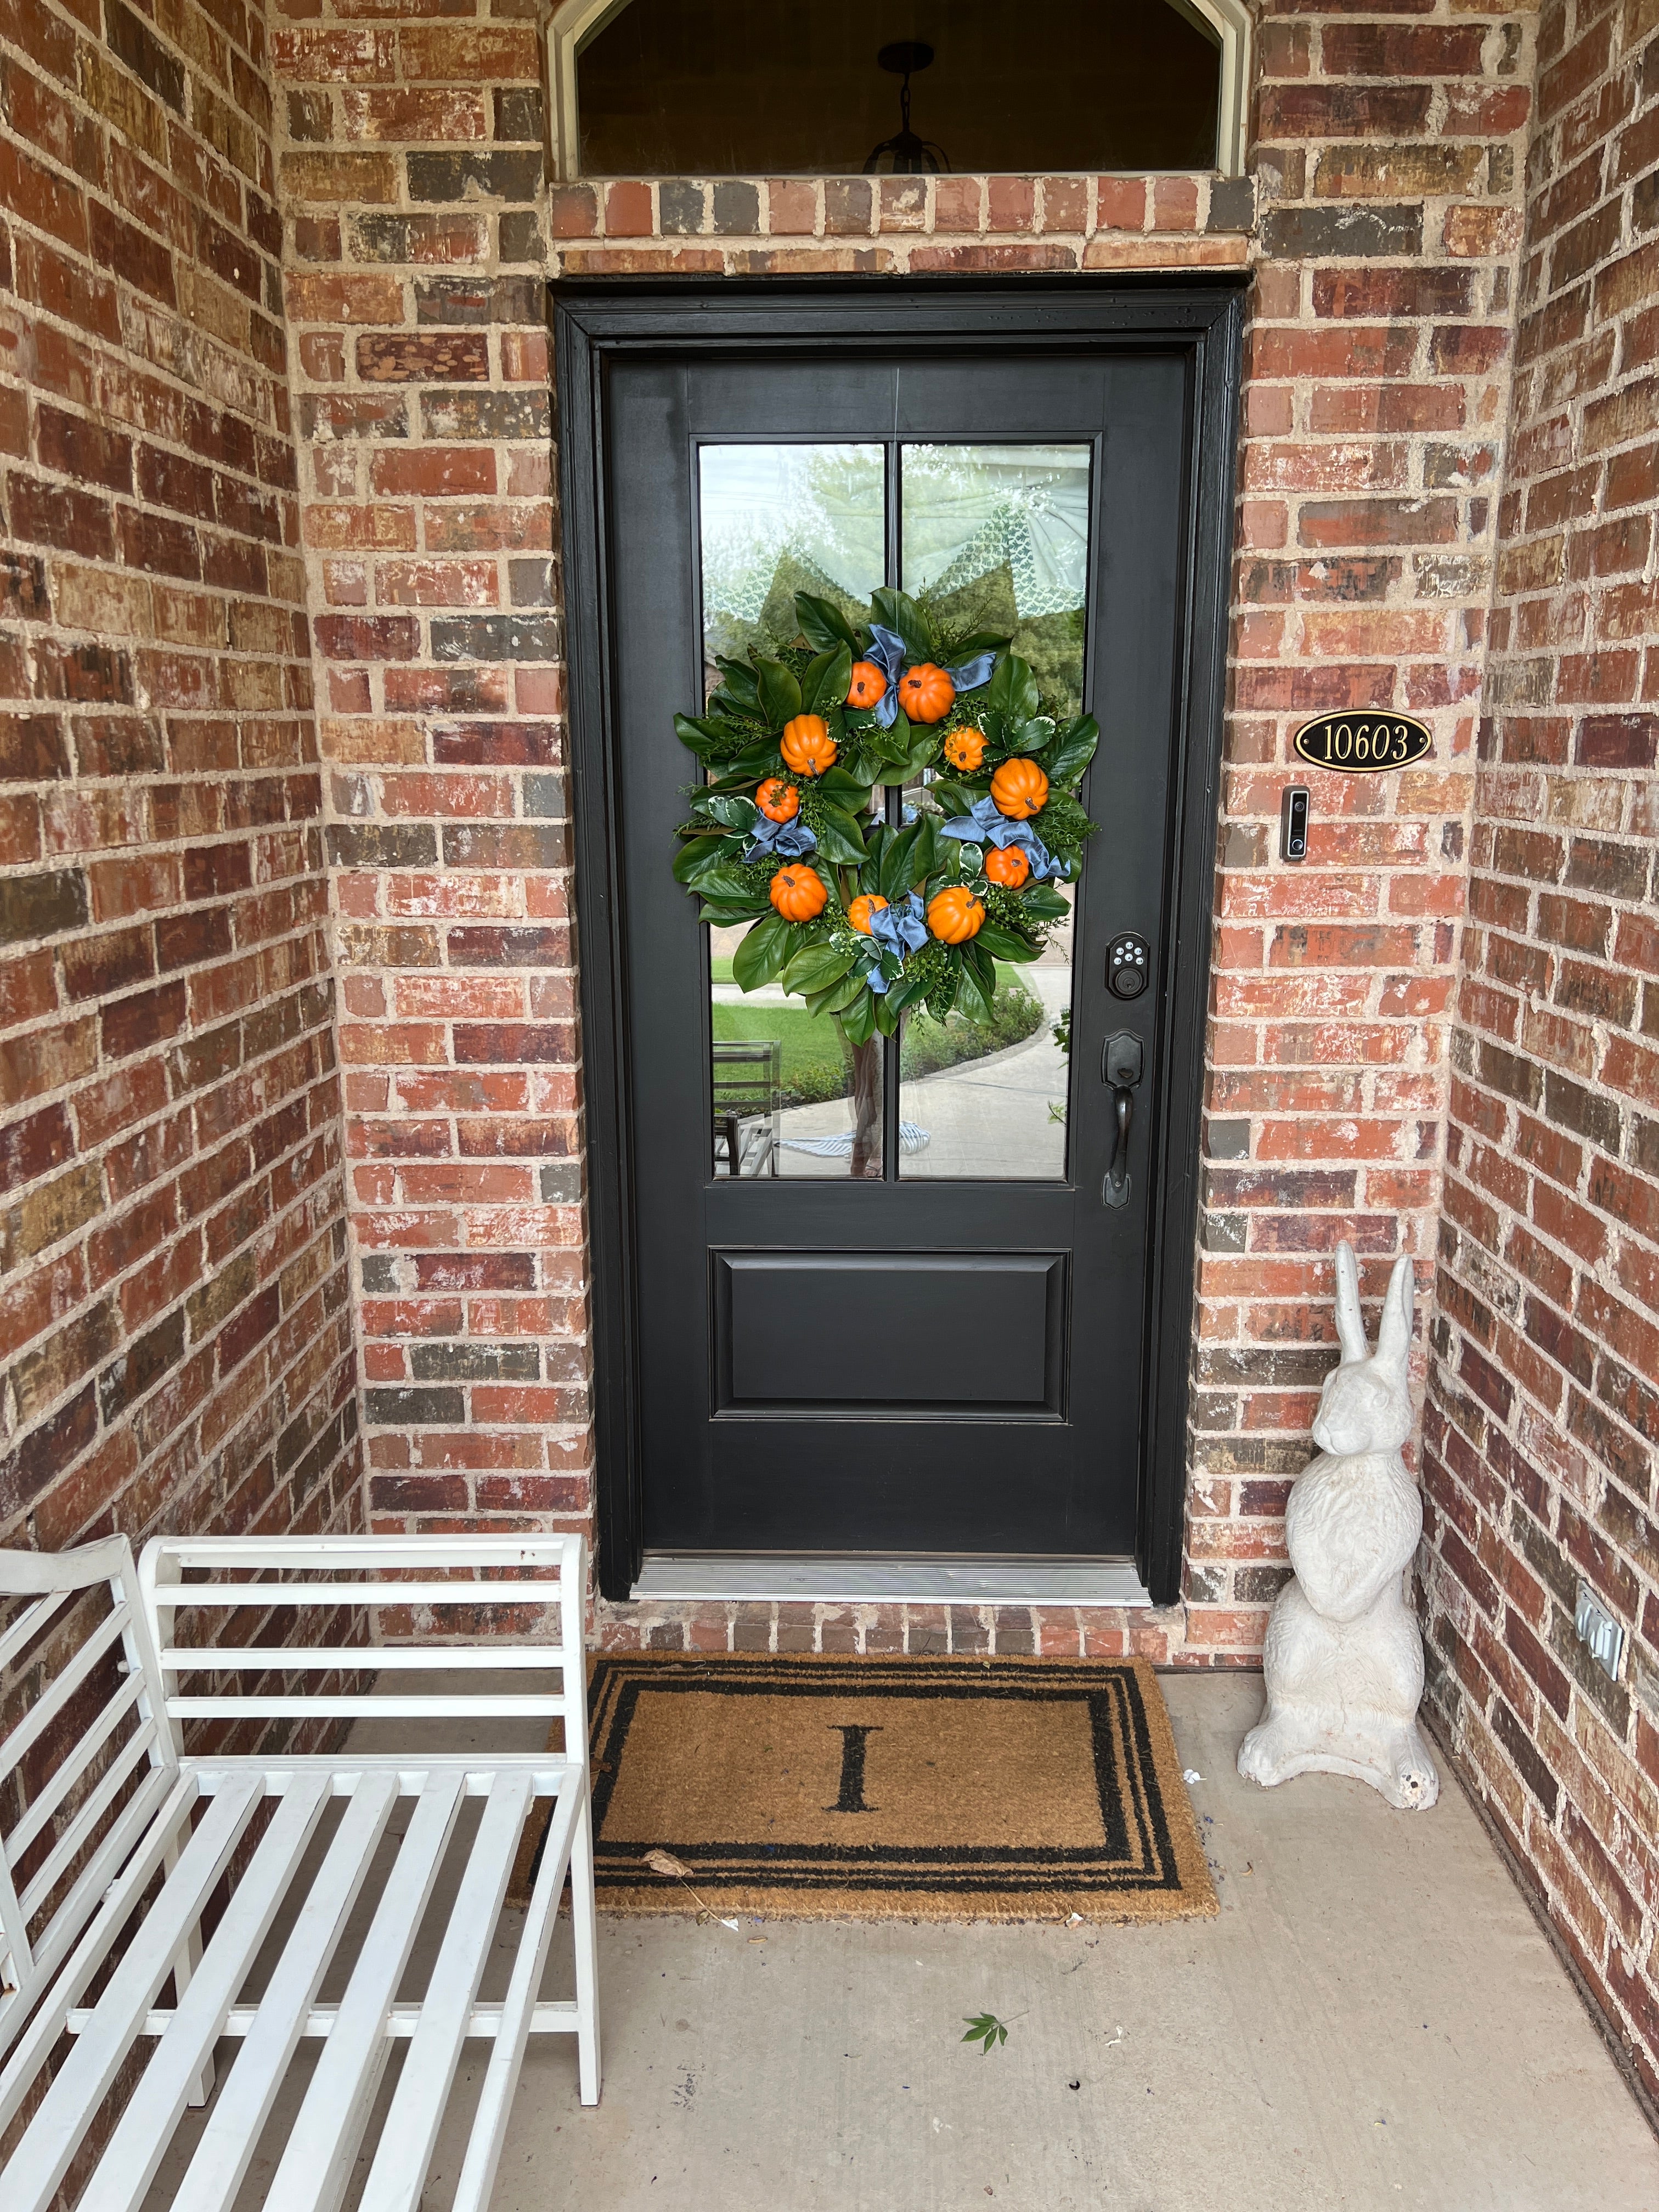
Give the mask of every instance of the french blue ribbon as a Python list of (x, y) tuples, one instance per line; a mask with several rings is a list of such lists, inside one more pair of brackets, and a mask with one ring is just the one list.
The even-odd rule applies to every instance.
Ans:
[(902, 959), (908, 951), (921, 949), (928, 940), (922, 902), (919, 894), (912, 890), (906, 901), (880, 908), (872, 915), (870, 934), (878, 943)]
[(894, 632), (880, 624), (872, 624), (871, 659), (881, 667), (888, 685), (874, 711), (878, 724), (884, 728), (890, 727), (897, 713), (896, 684), (907, 652), (902, 640)]
[(984, 652), (963, 663), (945, 669), (958, 693), (973, 690), (988, 682), (994, 670), (996, 658), (994, 652)]
[(884, 995), (890, 986), (881, 963), (884, 952), (891, 952), (901, 963), (908, 951), (918, 949), (928, 940), (921, 900), (914, 891), (904, 902), (879, 908), (871, 915), (870, 936), (872, 942), (866, 957), (863, 978), (874, 995)]
[(1025, 851), (1033, 878), (1063, 875), (1064, 864), (1055, 860), (1026, 821), (1012, 819), (1001, 814), (988, 794), (975, 802), (969, 815), (945, 820), (940, 825), (940, 834), (960, 841), (1004, 848), (1016, 846)]
[(751, 841), (742, 856), (745, 864), (772, 855), (786, 858), (801, 857), (817, 849), (817, 836), (798, 815), (785, 822), (777, 822), (758, 812), (751, 830)]

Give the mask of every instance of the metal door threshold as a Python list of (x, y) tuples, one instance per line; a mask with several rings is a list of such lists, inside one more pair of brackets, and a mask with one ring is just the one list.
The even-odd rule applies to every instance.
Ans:
[(826, 1557), (797, 1559), (661, 1555), (647, 1556), (630, 1593), (633, 1600), (775, 1601), (799, 1601), (840, 1604), (908, 1602), (1147, 1607), (1152, 1601), (1131, 1561), (1089, 1561), (1061, 1564), (918, 1561)]

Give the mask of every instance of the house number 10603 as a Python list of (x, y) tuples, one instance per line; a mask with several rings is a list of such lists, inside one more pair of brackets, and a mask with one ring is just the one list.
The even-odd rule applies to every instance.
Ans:
[(1297, 756), (1316, 766), (1345, 773), (1380, 773), (1404, 766), (1425, 757), (1432, 749), (1432, 733), (1425, 723), (1411, 716), (1359, 717), (1328, 713), (1299, 728), (1292, 742)]

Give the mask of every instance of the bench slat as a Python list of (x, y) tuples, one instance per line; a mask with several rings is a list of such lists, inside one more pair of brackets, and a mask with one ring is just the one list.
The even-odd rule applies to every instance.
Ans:
[(505, 1897), (532, 1796), (525, 1777), (497, 1777), (484, 1808), (458, 1896), (422, 2004), (420, 2022), (409, 2047), (358, 2212), (415, 2212), (422, 2191), (485, 1963)]
[(164, 2033), (153, 2053), (78, 2204), (76, 2212), (129, 2212), (143, 2199), (254, 1958), (275, 1920), (302, 1855), (329, 1802), (325, 1787), (316, 1778), (277, 1800), (276, 1812), (240, 1880)]
[(212, 1800), (154, 1905), (142, 1918), (89, 2022), (58, 2073), (7, 2166), (7, 2212), (46, 2212), (97, 2106), (103, 2099), (138, 2033), (140, 2022), (192, 1929), (263, 1793), (256, 1777)]
[[(41, 2058), (52, 2045), (200, 1793), (193, 1778), (160, 1769), (148, 1778), (118, 1819), (35, 1948), (36, 1974), (43, 1978), (53, 1973), (81, 1936), (79, 1947), (32, 2017), (0, 2079), (0, 2132), (15, 2118)], [(15, 1998), (0, 2011), (0, 2051), (24, 2026), (27, 1999)]]
[(27, 1717), (0, 1743), (0, 1780), (11, 1771), (43, 1734), (107, 1650), (132, 1625), (131, 1609), (125, 1603), (116, 1606), (108, 1617), (99, 1625), (31, 1708)]
[(338, 2018), (313, 2075), (264, 2201), (264, 2212), (334, 2212), (350, 2172), (361, 2135), (392, 2045), (386, 2026), (463, 1799), (459, 1776), (434, 1775), (421, 1794), (339, 2008)]
[[(552, 1809), (530, 1903), (522, 1929), (495, 2039), (485, 2072), (451, 2212), (484, 2212), (492, 2194), (513, 2100), (514, 2096), (569, 1860), (579, 1812), (574, 1796), (564, 1796)], [(574, 2007), (576, 2033), (580, 2033), (580, 2008)]]
[(364, 1883), (398, 1792), (392, 1777), (369, 1777), (352, 1796), (258, 2006), (231, 2008), (224, 2029), (246, 2038), (215, 2102), (173, 2206), (173, 2212), (224, 2212), (240, 2189), (291, 2059), (313, 2014), (314, 1999)]

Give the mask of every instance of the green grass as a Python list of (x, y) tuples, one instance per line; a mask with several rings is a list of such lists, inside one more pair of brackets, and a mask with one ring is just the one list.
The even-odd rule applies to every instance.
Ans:
[[(792, 1105), (825, 1102), (848, 1095), (849, 1074), (837, 1030), (830, 1016), (819, 1017), (793, 1006), (756, 1006), (721, 1003), (712, 1007), (713, 1035), (717, 1040), (747, 1041), (777, 1038), (782, 1045), (783, 1103)], [(1042, 1025), (1041, 1004), (1018, 979), (1018, 970), (999, 965), (999, 986), (990, 1024), (974, 1024), (954, 1013), (942, 1024), (919, 1015), (905, 1023), (901, 1051), (901, 1071), (907, 1079), (934, 1073), (1021, 1042)]]

